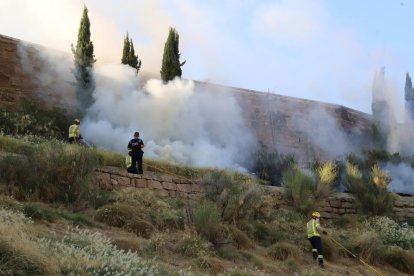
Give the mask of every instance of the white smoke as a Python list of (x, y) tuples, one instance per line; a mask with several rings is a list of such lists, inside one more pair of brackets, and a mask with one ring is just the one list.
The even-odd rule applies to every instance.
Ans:
[(138, 77), (133, 69), (127, 66), (121, 65), (106, 64), (97, 66), (95, 70), (96, 88), (94, 94), (95, 102), (88, 112), (82, 123), (81, 129), (84, 137), (94, 144), (120, 152), (126, 152), (128, 142), (134, 132), (138, 130), (146, 145), (145, 150), (145, 157), (165, 160), (188, 165), (214, 167), (240, 167), (246, 156), (247, 149), (254, 145), (253, 136), (245, 124), (239, 107), (234, 99), (228, 95), (196, 88), (192, 81), (176, 79), (164, 85), (160, 80), (151, 79), (141, 89)]
[(414, 170), (410, 165), (405, 163), (401, 163), (397, 165), (390, 163), (386, 163), (385, 170), (391, 175), (392, 179), (389, 187), (389, 191), (401, 193), (412, 194), (414, 187)]

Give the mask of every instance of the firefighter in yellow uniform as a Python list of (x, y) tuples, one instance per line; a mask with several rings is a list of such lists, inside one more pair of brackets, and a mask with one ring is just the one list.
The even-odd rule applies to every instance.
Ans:
[(79, 119), (75, 119), (72, 125), (70, 125), (69, 130), (68, 139), (69, 143), (78, 143), (81, 138), (82, 138), (80, 134), (80, 129), (79, 124), (80, 126), (80, 121)]
[(320, 236), (320, 232), (324, 233), (322, 234), (327, 234), (326, 230), (322, 227), (321, 228), (319, 220), (320, 216), (320, 212), (314, 212), (313, 211), (311, 220), (307, 223), (307, 231), (308, 239), (310, 242), (312, 246), (312, 251), (314, 260), (318, 259), (319, 265), (322, 268), (324, 268), (322, 242)]

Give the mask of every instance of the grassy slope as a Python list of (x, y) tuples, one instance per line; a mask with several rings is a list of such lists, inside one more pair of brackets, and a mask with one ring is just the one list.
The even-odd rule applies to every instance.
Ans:
[[(156, 258), (155, 265), (159, 267), (156, 274), (173, 275), (191, 274), (198, 275), (223, 273), (227, 275), (292, 275), (297, 272), (301, 275), (373, 275), (369, 270), (326, 241), (328, 259), (326, 271), (322, 272), (312, 260), (306, 239), (302, 232), (306, 218), (290, 210), (276, 210), (263, 194), (260, 198), (260, 204), (252, 206), (258, 212), (249, 220), (234, 222), (219, 223), (212, 226), (220, 228), (216, 236), (225, 235), (219, 240), (210, 240), (197, 232), (196, 216), (193, 226), (186, 222), (186, 202), (179, 200), (163, 199), (149, 193), (136, 191), (119, 191), (107, 195), (98, 206), (83, 201), (71, 204), (34, 202), (30, 199), (20, 202), (4, 195), (0, 196), (0, 270), (20, 269), (22, 273), (54, 275), (56, 271), (67, 272), (76, 267), (91, 264), (90, 274), (102, 263), (127, 263), (133, 268), (148, 268), (154, 266), (145, 262)], [(345, 239), (365, 230), (362, 217), (339, 221), (329, 224), (333, 234)], [(185, 168), (163, 162), (147, 161), (151, 165), (165, 171), (191, 178), (198, 178), (212, 170)], [(11, 152), (25, 155), (33, 150), (34, 144), (12, 138), (0, 137), (0, 152)], [(99, 165), (123, 166), (123, 156), (99, 150), (94, 153), (99, 156)], [(295, 245), (298, 249), (288, 251), (286, 259), (281, 251), (269, 255), (273, 243), (279, 241)], [(102, 233), (117, 248), (112, 248), (102, 240), (79, 231), (76, 227)], [(395, 269), (381, 261), (376, 266), (387, 275), (403, 275)], [(94, 254), (103, 248), (118, 258), (109, 259), (84, 257)], [(204, 210), (200, 204), (193, 203), (194, 213)], [(57, 247), (64, 250), (65, 254), (51, 253)], [(203, 227), (207, 228), (206, 218), (199, 214)], [(116, 249), (134, 252), (132, 257)], [(69, 250), (74, 253), (72, 258), (66, 257)], [(216, 206), (210, 200), (206, 206)], [(2, 188), (3, 193), (7, 193), (7, 188)], [(13, 241), (18, 239), (22, 241), (17, 244)], [(16, 217), (7, 223), (9, 217)], [(27, 221), (28, 216), (34, 223)], [(353, 246), (349, 240), (349, 246)]]

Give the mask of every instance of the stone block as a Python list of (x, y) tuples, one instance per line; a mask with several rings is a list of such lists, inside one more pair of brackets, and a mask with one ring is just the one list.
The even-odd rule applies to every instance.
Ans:
[(173, 182), (173, 177), (165, 175), (165, 176), (160, 177), (163, 183), (164, 182)]
[(188, 197), (188, 193), (182, 192), (177, 191), (177, 196), (178, 196), (182, 198), (187, 199)]
[(335, 201), (330, 201), (330, 206), (333, 207), (337, 208), (341, 207), (342, 204), (341, 203), (339, 200), (333, 200)]
[(155, 190), (154, 189), (154, 193), (158, 195), (163, 197), (167, 197), (169, 196), (169, 192), (168, 191), (163, 189), (161, 190), (157, 190), (159, 189)]
[(94, 174), (95, 184), (96, 185), (101, 189), (106, 190), (112, 190), (112, 184), (110, 176), (108, 173), (104, 173), (98, 172)]
[(162, 182), (162, 184), (163, 188), (167, 190), (171, 190), (176, 191), (177, 189), (177, 184), (176, 184), (172, 182)]
[(202, 193), (203, 191), (203, 189), (201, 185), (196, 184), (192, 184), (191, 187), (191, 192)]
[(190, 193), (192, 190), (191, 184), (177, 184), (177, 191), (181, 192)]
[(111, 179), (115, 180), (116, 181), (118, 186), (123, 187), (131, 186), (131, 179), (129, 177), (117, 175), (111, 175)]
[(168, 191), (170, 197), (176, 197), (177, 196), (177, 192), (175, 191), (169, 190), (171, 191)]
[(197, 200), (201, 198), (202, 196), (201, 194), (195, 193), (190, 193), (192, 194), (188, 194), (188, 198), (191, 200)]
[(153, 189), (159, 189), (159, 190), (163, 189), (163, 187), (161, 183), (161, 182), (154, 180), (149, 180), (147, 181), (148, 185), (148, 188)]
[(347, 214), (346, 209), (340, 208), (342, 209), (339, 209), (338, 213), (342, 215), (342, 214), (346, 214), (346, 212)]
[(136, 179), (135, 180), (135, 187), (138, 188), (147, 188), (148, 186), (148, 180), (140, 178)]
[(332, 212), (333, 210), (333, 208), (329, 207), (322, 207), (318, 209), (322, 212)]
[(353, 208), (353, 204), (349, 202), (343, 202), (341, 207), (344, 208)]

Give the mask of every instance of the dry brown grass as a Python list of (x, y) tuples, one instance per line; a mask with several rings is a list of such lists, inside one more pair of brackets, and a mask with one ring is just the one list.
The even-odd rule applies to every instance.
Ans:
[(278, 260), (283, 261), (289, 258), (290, 257), (298, 256), (299, 252), (298, 248), (294, 245), (287, 242), (280, 242), (273, 244), (268, 250), (267, 255), (271, 258), (275, 260)]

